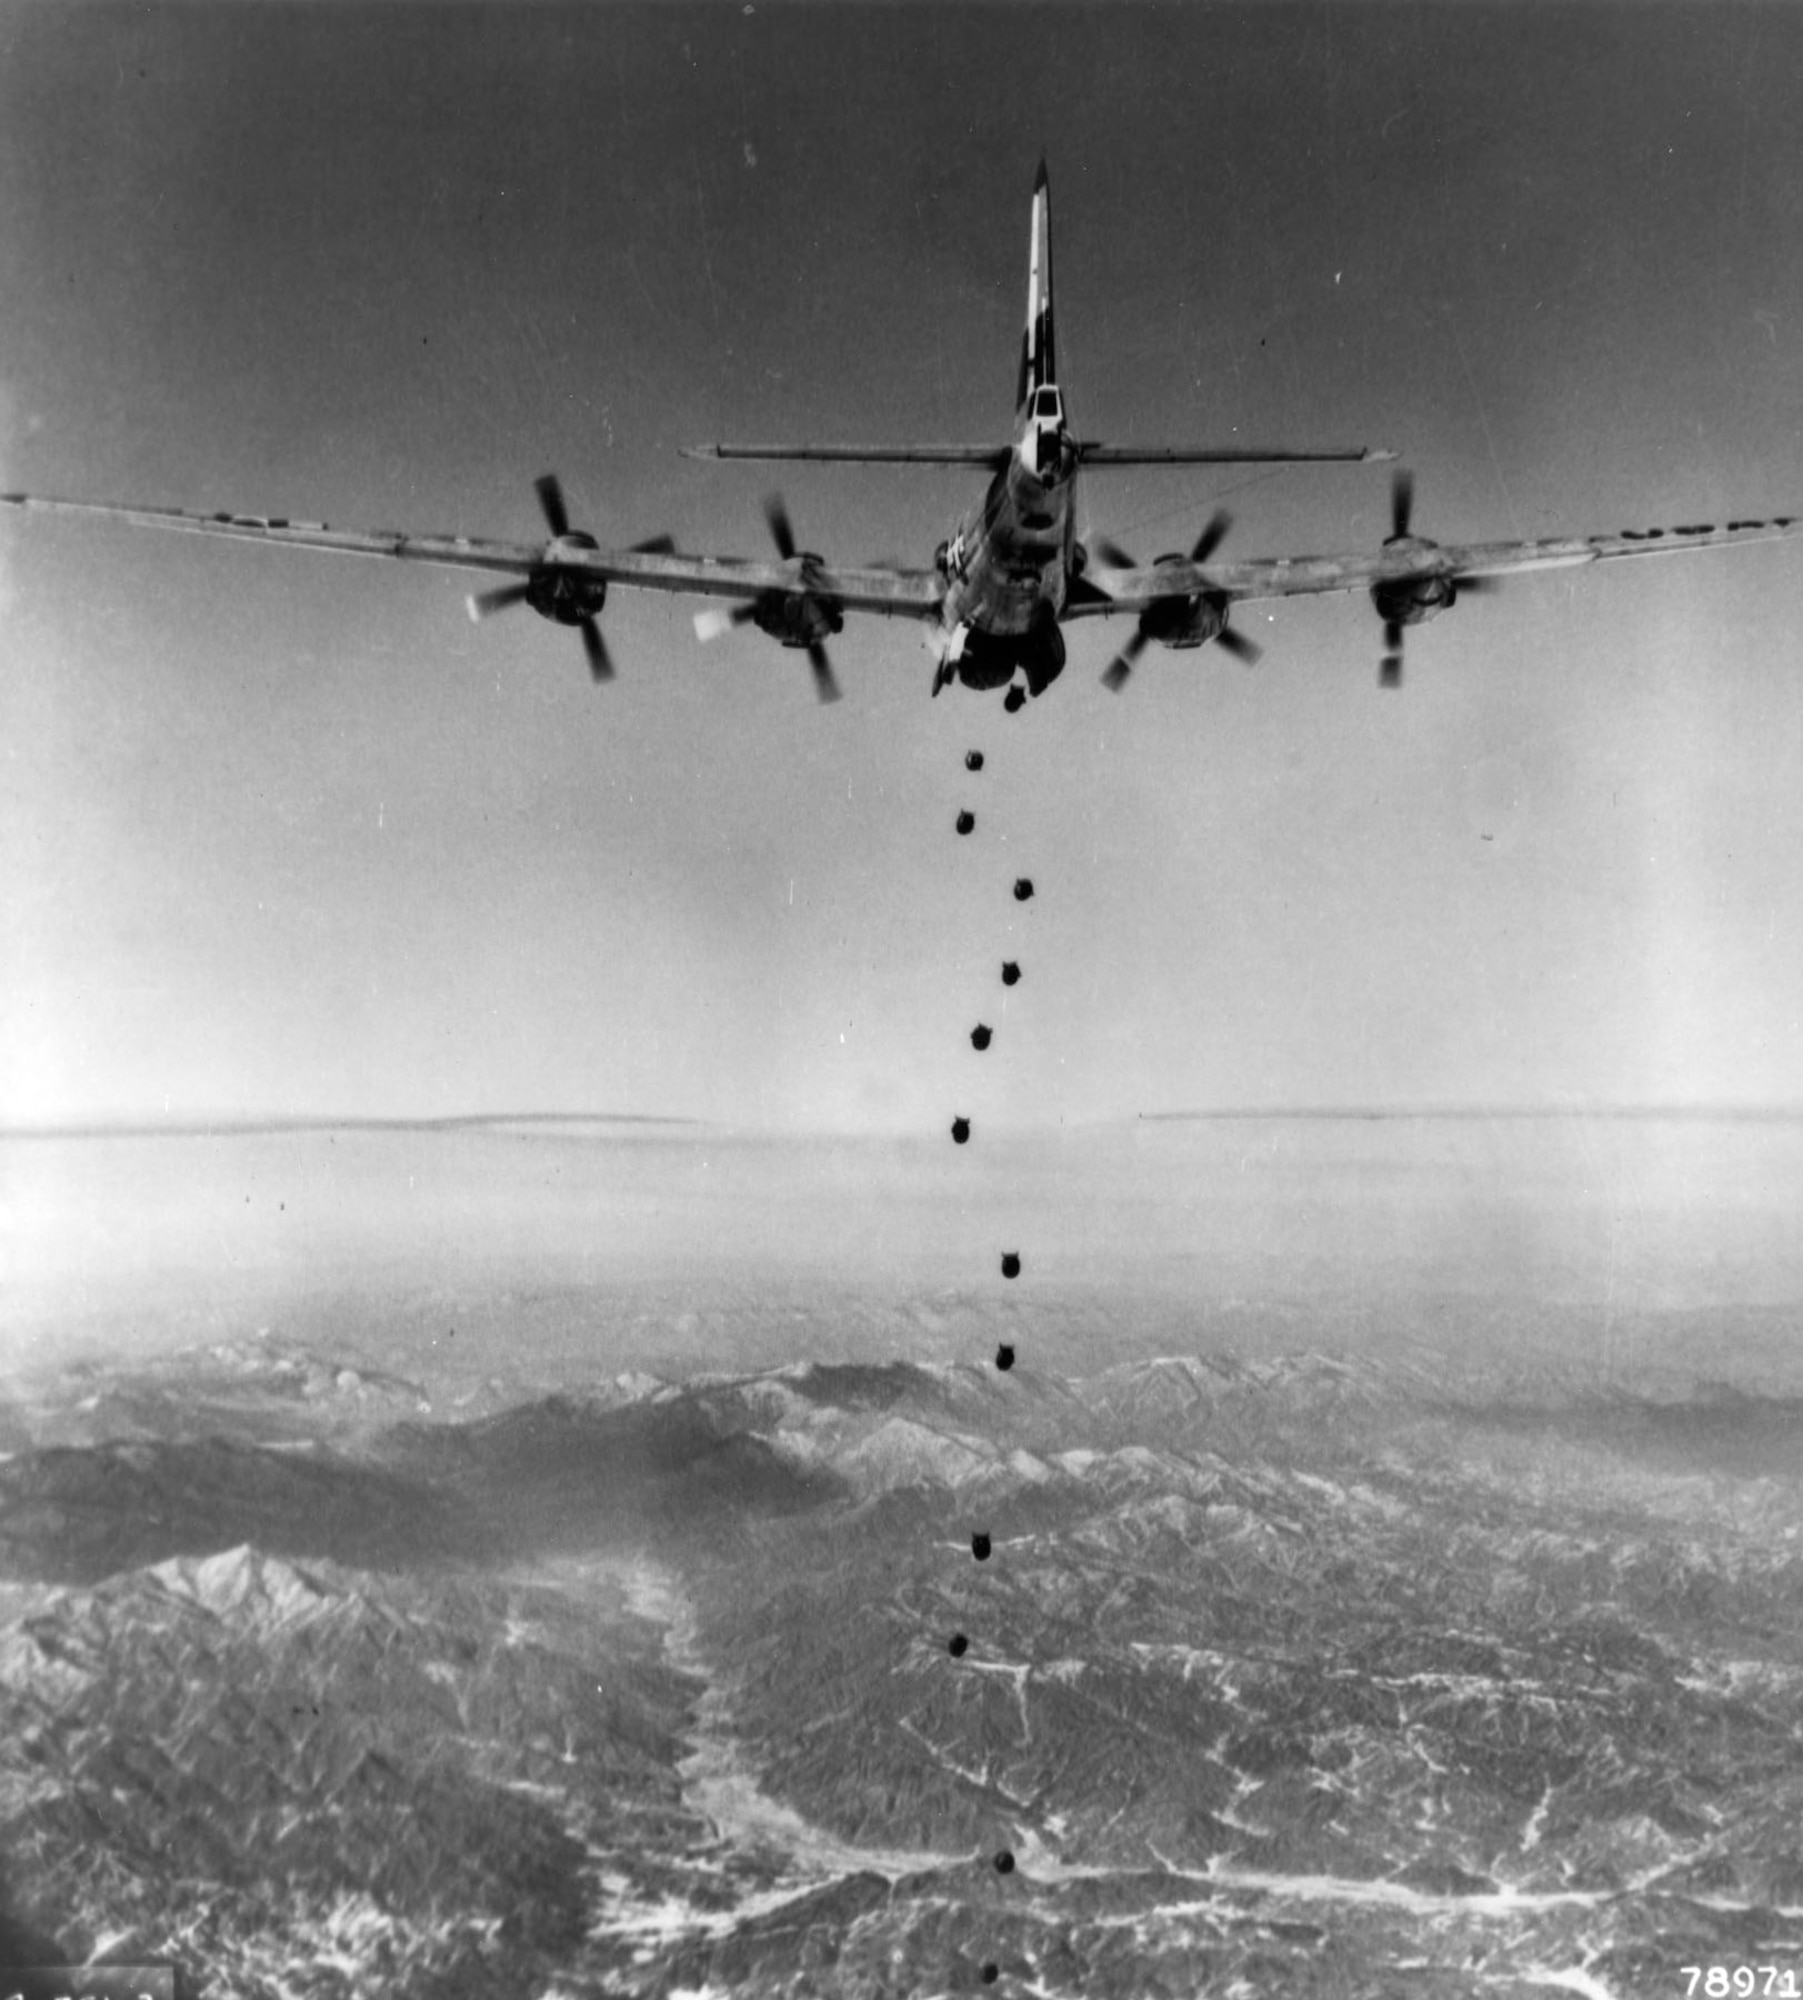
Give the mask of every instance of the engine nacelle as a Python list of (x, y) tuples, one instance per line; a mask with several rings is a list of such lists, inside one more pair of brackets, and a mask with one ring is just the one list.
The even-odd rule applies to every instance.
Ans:
[[(763, 592), (753, 603), (751, 616), (760, 629), (786, 647), (800, 649), (820, 644), (843, 629), (843, 611), (836, 599), (804, 589)], [(801, 559), (804, 572), (823, 566), (818, 555), (804, 555)]]
[[(1227, 628), (1229, 604), (1223, 593), (1202, 592), (1158, 599), (1141, 614), (1139, 626), (1144, 637), (1176, 650), (1192, 649), (1217, 638)], [(1160, 556), (1157, 566), (1188, 561), (1184, 556)]]
[(1410, 626), (1425, 622), (1451, 606), (1457, 599), (1457, 581), (1450, 576), (1429, 576), (1376, 584), (1371, 589), (1371, 600), (1378, 615), (1386, 624)]
[[(1408, 626), (1423, 623), (1451, 606), (1458, 595), (1456, 579), (1445, 575), (1427, 574), (1403, 577), (1375, 584), (1370, 593), (1374, 609), (1387, 626)], [(1409, 493), (1406, 482), (1399, 490), (1402, 511), (1398, 518), (1401, 531), (1388, 537), (1384, 544), (1385, 553), (1431, 560), (1439, 550), (1434, 541), (1405, 532)]]
[(598, 615), (606, 603), (607, 579), (556, 567), (555, 560), (557, 549), (594, 550), (599, 546), (591, 535), (573, 530), (552, 543), (548, 561), (529, 575), (525, 600), (541, 617), (572, 627)]

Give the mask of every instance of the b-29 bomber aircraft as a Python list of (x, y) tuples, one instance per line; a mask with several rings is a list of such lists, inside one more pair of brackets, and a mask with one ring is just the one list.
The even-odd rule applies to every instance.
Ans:
[(982, 502), (962, 516), (927, 568), (838, 566), (799, 548), (782, 499), (765, 502), (777, 561), (682, 554), (665, 535), (613, 552), (570, 524), (559, 481), (549, 474), (536, 483), (550, 538), (541, 545), (385, 531), (345, 531), (291, 519), (0, 494), (0, 505), (357, 556), (387, 558), (512, 578), (466, 600), (474, 619), (520, 603), (579, 633), (595, 681), (612, 679), (614, 668), (598, 623), (611, 584), (718, 599), (694, 619), (704, 641), (746, 622), (807, 657), (822, 701), (840, 694), (825, 643), (853, 612), (918, 620), (936, 661), (930, 688), (1004, 689), (1012, 711), (1056, 681), (1067, 660), (1062, 627), (1083, 618), (1131, 618), (1135, 624), (1101, 678), (1119, 692), (1148, 644), (1183, 650), (1213, 642), (1250, 665), (1261, 651), (1229, 622), (1235, 605), (1295, 596), (1365, 591), (1384, 627), (1380, 685), (1401, 686), (1403, 632), (1510, 574), (1772, 539), (1803, 533), (1803, 519), (1786, 515), (1558, 538), (1443, 546), (1411, 532), (1412, 484), (1400, 467), (1392, 475), (1391, 534), (1375, 552), (1217, 561), (1231, 518), (1217, 510), (1190, 549), (1140, 565), (1106, 537), (1077, 538), (1076, 494), (1081, 470), (1129, 465), (1375, 463), (1397, 455), (1361, 447), (1308, 450), (1126, 445), (1080, 439), (1072, 432), (1056, 372), (1048, 179), (1042, 160), (1033, 190), (1026, 322), (1018, 368), (1014, 436), (1006, 445), (705, 445), (686, 455), (710, 460), (971, 466), (991, 473)]

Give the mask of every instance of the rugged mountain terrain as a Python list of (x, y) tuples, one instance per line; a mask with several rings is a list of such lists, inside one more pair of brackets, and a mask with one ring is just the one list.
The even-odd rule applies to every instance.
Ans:
[(1796, 1403), (1692, 1382), (1632, 1396), (1556, 1372), (1464, 1374), (1408, 1357), (1185, 1355), (1067, 1379), (1020, 1368), (811, 1366), (668, 1385), (642, 1375), (452, 1421), (419, 1384), (273, 1342), (206, 1349), (140, 1372), (43, 1377), (8, 1410), (0, 1482), (0, 1818), (13, 1923), (76, 1956), (177, 1960), (189, 1991), (208, 1994), (1157, 1993), (1676, 1994), (1689, 1964), (1803, 1965), (1803, 1517)]

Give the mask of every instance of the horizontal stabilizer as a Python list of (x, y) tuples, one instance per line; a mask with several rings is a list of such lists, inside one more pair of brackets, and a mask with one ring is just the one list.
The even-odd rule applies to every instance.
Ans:
[(1398, 455), (1394, 450), (1361, 446), (1305, 450), (1247, 447), (1178, 447), (1119, 445), (1086, 440), (1078, 446), (1080, 463), (1086, 466), (1119, 466), (1174, 464), (1303, 463), (1326, 462), (1367, 463), (1392, 462)]
[(729, 444), (718, 443), (680, 448), (682, 455), (692, 459), (722, 461), (813, 461), (847, 463), (903, 463), (1000, 467), (1010, 455), (1008, 446), (935, 444), (906, 446)]
[[(713, 461), (810, 461), (855, 464), (912, 464), (1001, 468), (1011, 455), (1008, 446), (939, 444), (893, 446), (740, 444), (720, 443), (680, 448), (686, 458)], [(1117, 445), (1091, 441), (1078, 444), (1079, 463), (1086, 466), (1143, 466), (1197, 464), (1383, 463), (1398, 457), (1394, 450), (1361, 446), (1305, 450), (1287, 448)]]

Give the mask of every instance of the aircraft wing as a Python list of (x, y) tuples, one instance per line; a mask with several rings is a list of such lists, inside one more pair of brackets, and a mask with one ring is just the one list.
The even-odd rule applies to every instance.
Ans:
[[(946, 586), (938, 571), (869, 566), (809, 565), (803, 578), (794, 562), (689, 555), (560, 549), (547, 566), (636, 588), (749, 601), (769, 591), (799, 591), (834, 601), (843, 610), (886, 616), (937, 617)], [(538, 551), (533, 566), (546, 558)]]
[(1288, 596), (1364, 591), (1383, 584), (1441, 578), (1457, 580), (1580, 566), (1619, 558), (1652, 556), (1803, 536), (1803, 515), (1736, 519), (1725, 524), (1694, 524), (1576, 537), (1445, 546), (1419, 540), (1358, 554), (1196, 562), (1183, 560), (1109, 570), (1093, 563), (1082, 581), (1091, 588), (1073, 595), (1065, 610), (1066, 618), (1143, 611), (1163, 599), (1212, 591), (1235, 601), (1269, 600)]
[[(527, 576), (545, 568), (641, 589), (751, 600), (765, 591), (795, 590), (799, 581), (793, 563), (677, 554), (658, 549), (607, 551), (570, 544), (522, 544), (459, 536), (334, 529), (324, 524), (277, 517), (134, 506), (0, 493), (0, 507), (103, 519), (125, 524), (345, 555), (389, 559), (461, 570)], [(936, 616), (945, 585), (934, 570), (822, 567), (810, 570), (807, 589), (835, 599), (843, 608), (882, 615)]]

